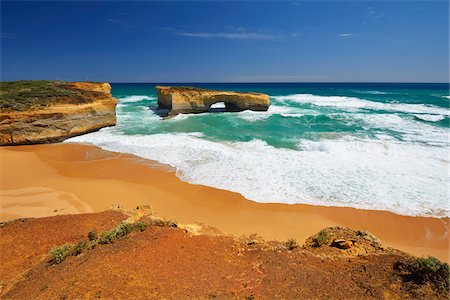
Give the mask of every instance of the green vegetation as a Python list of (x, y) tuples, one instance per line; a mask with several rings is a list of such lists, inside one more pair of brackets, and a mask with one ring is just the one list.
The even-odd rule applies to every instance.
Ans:
[(53, 104), (63, 103), (66, 104), (80, 104), (93, 102), (97, 96), (102, 93), (91, 91), (81, 90), (73, 87), (68, 83), (61, 81), (50, 81), (42, 80), (40, 81), (26, 81), (0, 82), (0, 110), (20, 111), (24, 111), (31, 108), (44, 108)]
[(401, 272), (403, 277), (406, 282), (410, 282), (414, 284), (419, 284), (430, 283), (433, 287), (435, 289), (440, 292), (448, 292), (450, 289), (450, 268), (449, 264), (442, 262), (434, 257), (430, 256), (425, 258), (418, 258), (412, 259), (406, 262), (398, 262), (394, 265), (394, 269)]
[(95, 240), (91, 241), (88, 243), (88, 244), (87, 248), (90, 249), (94, 249), (96, 247), (97, 243), (97, 241)]
[(81, 241), (77, 243), (73, 246), (71, 253), (72, 256), (77, 256), (83, 252), (86, 247), (86, 243), (85, 241)]
[(102, 233), (99, 240), (99, 244), (108, 244), (113, 243), (117, 240), (126, 237), (133, 229), (133, 225), (129, 223), (123, 221), (120, 225), (113, 229), (109, 231)]
[(51, 250), (51, 262), (54, 264), (59, 264), (65, 260), (71, 254), (70, 247), (69, 245), (62, 245), (64, 246), (55, 247), (55, 248)]
[(97, 234), (96, 229), (91, 230), (88, 234), (88, 236), (87, 236), (89, 241), (93, 241), (97, 240)]
[(173, 91), (188, 91), (186, 90), (193, 91), (205, 91), (208, 89), (201, 88), (190, 86), (160, 86), (162, 87), (169, 88)]
[(147, 224), (141, 221), (140, 221), (134, 224), (134, 226), (135, 230), (141, 232), (145, 230), (148, 226)]
[(331, 237), (331, 233), (326, 229), (322, 229), (313, 239), (314, 245), (315, 247), (319, 247), (323, 245), (328, 243)]
[(97, 244), (109, 244), (113, 243), (119, 239), (125, 238), (130, 233), (134, 230), (134, 231), (141, 232), (145, 230), (148, 226), (145, 222), (140, 221), (133, 224), (127, 222), (123, 222), (116, 227), (109, 231), (102, 233), (98, 239), (96, 230), (94, 229), (89, 232), (87, 236), (89, 240), (89, 242), (82, 240), (72, 245), (67, 244), (53, 248), (50, 253), (51, 258), (49, 263), (55, 264), (59, 264), (69, 257), (72, 256), (77, 256), (81, 254), (84, 250), (89, 249), (94, 249)]
[(295, 239), (292, 238), (287, 240), (286, 244), (285, 244), (288, 250), (293, 250), (293, 249), (298, 247), (298, 245)]
[(73, 245), (68, 245), (68, 244), (53, 248), (51, 251), (51, 263), (55, 264), (59, 264), (64, 261), (67, 257), (72, 256), (77, 256), (83, 252), (86, 247), (86, 245), (85, 241), (79, 241), (79, 242)]
[(161, 218), (153, 218), (152, 221), (152, 225), (162, 227), (177, 227), (178, 225), (176, 221), (160, 219)]

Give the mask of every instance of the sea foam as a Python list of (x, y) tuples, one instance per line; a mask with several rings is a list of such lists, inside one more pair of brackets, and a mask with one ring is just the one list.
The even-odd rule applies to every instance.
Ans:
[(145, 100), (152, 100), (156, 99), (156, 98), (152, 96), (142, 95), (134, 95), (130, 96), (122, 97), (118, 98), (119, 103), (124, 103), (139, 102)]
[(400, 112), (406, 113), (433, 114), (450, 115), (450, 110), (446, 108), (429, 105), (421, 104), (393, 103), (385, 103), (372, 101), (353, 97), (339, 96), (321, 96), (309, 94), (292, 94), (294, 95), (280, 96), (274, 96), (273, 99), (283, 102), (306, 103), (321, 107), (332, 107), (352, 111), (356, 111), (361, 109), (365, 109), (381, 111)]
[(438, 122), (445, 119), (445, 116), (441, 115), (437, 115), (423, 114), (414, 114), (415, 117), (422, 120), (432, 122)]
[(387, 139), (377, 140), (348, 137), (332, 140), (315, 141), (302, 139), (298, 143), (298, 150), (273, 147), (260, 140), (253, 140), (249, 142), (217, 142), (206, 140), (199, 134), (174, 134), (122, 135), (113, 127), (97, 132), (69, 139), (68, 142), (92, 143), (108, 150), (133, 154), (176, 167), (176, 175), (184, 181), (237, 192), (254, 201), (261, 202), (298, 203), (329, 206), (344, 206), (365, 209), (386, 210), (405, 215), (433, 216), (437, 217), (450, 216), (448, 201), (448, 148), (406, 143)]

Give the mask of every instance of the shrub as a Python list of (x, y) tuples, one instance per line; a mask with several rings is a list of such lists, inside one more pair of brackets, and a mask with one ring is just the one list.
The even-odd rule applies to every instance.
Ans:
[(114, 243), (116, 239), (115, 231), (113, 230), (110, 231), (102, 233), (99, 240), (99, 244), (107, 244)]
[(89, 243), (86, 243), (86, 241), (82, 240), (75, 244), (71, 245), (65, 245), (57, 247), (51, 250), (51, 263), (58, 264), (62, 262), (69, 256), (77, 256), (83, 252), (86, 248), (91, 249), (95, 248), (98, 243), (103, 244), (108, 244), (113, 243), (117, 240), (125, 237), (133, 230), (141, 232), (145, 230), (148, 225), (143, 222), (138, 222), (134, 224), (131, 224), (127, 222), (122, 222), (121, 224), (109, 231), (102, 233), (97, 243), (97, 240), (97, 233), (95, 229), (91, 230), (88, 234)]
[(109, 231), (103, 233), (100, 237), (99, 243), (102, 244), (108, 244), (113, 243), (118, 239), (120, 239), (126, 237), (133, 229), (133, 225), (127, 222), (122, 222), (120, 225), (113, 229)]
[(94, 241), (90, 241), (88, 245), (88, 249), (94, 249), (96, 247), (97, 243), (97, 242), (95, 239)]
[(129, 223), (125, 222), (123, 222), (114, 230), (116, 230), (116, 234), (117, 238), (122, 238), (127, 236), (133, 229), (133, 225)]
[(288, 239), (285, 245), (286, 245), (287, 249), (289, 250), (293, 250), (293, 249), (298, 247), (297, 243), (295, 239), (291, 238), (292, 239)]
[(315, 247), (319, 247), (323, 245), (328, 243), (331, 237), (331, 235), (329, 231), (325, 229), (322, 229), (313, 239), (314, 245)]
[(404, 263), (397, 262), (394, 267), (395, 269), (408, 273), (403, 275), (405, 281), (412, 281), (419, 284), (423, 284), (429, 282), (436, 290), (441, 291), (449, 291), (450, 268), (449, 264), (439, 261), (436, 257), (429, 256), (425, 258), (420, 258), (412, 259)]
[(137, 231), (141, 232), (145, 230), (148, 226), (147, 224), (141, 221), (139, 223), (138, 221), (135, 225), (134, 223), (134, 229)]
[(89, 232), (87, 238), (88, 236), (89, 241), (95, 241), (97, 238), (97, 234), (96, 229), (94, 229)]
[(69, 253), (73, 256), (77, 256), (83, 252), (86, 247), (86, 242), (84, 241), (80, 241), (74, 245), (71, 250), (71, 253)]
[(162, 227), (176, 227), (178, 226), (177, 222), (170, 220), (166, 220), (159, 218), (153, 218), (152, 221), (152, 225)]
[(448, 264), (440, 261), (434, 257), (430, 256), (426, 258), (418, 258), (414, 260), (409, 264), (409, 268), (410, 272), (416, 276), (419, 282), (423, 283), (428, 282), (432, 283), (437, 289), (442, 290), (449, 290), (450, 268)]
[(70, 246), (68, 245), (64, 245), (62, 246), (56, 247), (51, 250), (51, 263), (55, 264), (59, 264), (65, 260), (71, 253)]
[(90, 103), (101, 94), (100, 92), (83, 90), (78, 89), (73, 87), (67, 83), (59, 81), (50, 81), (46, 80), (28, 81), (24, 81), (4, 82), (0, 82), (0, 110), (23, 111), (35, 107), (43, 108), (57, 103), (72, 104), (77, 104)]

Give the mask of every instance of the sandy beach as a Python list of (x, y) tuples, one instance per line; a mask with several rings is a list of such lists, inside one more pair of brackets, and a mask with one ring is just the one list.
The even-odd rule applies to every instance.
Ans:
[(418, 256), (431, 255), (448, 262), (449, 240), (448, 233), (449, 219), (401, 216), (389, 212), (360, 210), (351, 208), (323, 207), (306, 205), (264, 204), (249, 201), (239, 194), (203, 186), (189, 184), (178, 179), (170, 167), (129, 155), (104, 151), (94, 146), (78, 144), (55, 144), (0, 148), (1, 168), (0, 197), (0, 222), (19, 218), (36, 217), (102, 211), (113, 205), (119, 205), (125, 209), (131, 209), (139, 205), (151, 205), (159, 215), (184, 223), (203, 222), (220, 229), (225, 233), (237, 235), (256, 233), (268, 240), (295, 238), (301, 243), (308, 237), (328, 226), (344, 226), (371, 232), (381, 239), (384, 244)]

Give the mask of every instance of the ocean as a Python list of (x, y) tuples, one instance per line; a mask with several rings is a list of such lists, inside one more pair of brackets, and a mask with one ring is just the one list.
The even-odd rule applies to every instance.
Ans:
[(152, 111), (158, 105), (154, 84), (112, 83), (112, 93), (119, 101), (117, 108), (117, 126), (69, 139), (67, 142), (91, 143), (107, 150), (132, 154), (175, 167), (177, 177), (184, 181), (237, 192), (249, 199), (258, 202), (296, 203), (327, 206), (339, 206), (388, 211), (403, 215), (418, 216), (450, 217), (449, 188), (450, 108), (449, 84), (339, 83), (237, 83), (180, 84), (212, 89), (260, 92), (271, 96), (271, 106), (267, 112), (244, 111), (236, 113), (228, 112), (178, 115), (170, 119), (163, 119)]

